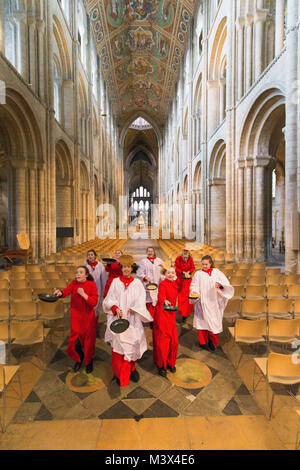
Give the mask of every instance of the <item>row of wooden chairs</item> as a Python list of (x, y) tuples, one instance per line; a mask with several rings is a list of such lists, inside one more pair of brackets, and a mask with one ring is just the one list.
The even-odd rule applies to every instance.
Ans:
[(242, 300), (238, 299), (234, 299), (229, 301), (224, 312), (224, 319), (232, 322), (233, 321), (238, 318), (245, 318), (253, 320), (261, 319), (269, 317), (272, 318), (284, 318), (288, 319), (293, 318), (300, 317), (300, 298), (295, 299), (246, 299)]
[(295, 285), (276, 285), (246, 286), (234, 286), (234, 299), (241, 299), (245, 298), (249, 299), (268, 298), (266, 299), (287, 298), (296, 298), (300, 297), (300, 283)]
[(47, 303), (40, 301), (27, 300), (20, 302), (21, 301), (1, 302), (0, 305), (0, 321), (4, 321), (12, 319), (16, 319), (22, 321), (32, 321), (37, 319), (41, 319), (47, 321), (56, 320), (60, 318), (64, 318), (66, 307), (65, 309), (65, 304), (61, 300), (55, 303)]

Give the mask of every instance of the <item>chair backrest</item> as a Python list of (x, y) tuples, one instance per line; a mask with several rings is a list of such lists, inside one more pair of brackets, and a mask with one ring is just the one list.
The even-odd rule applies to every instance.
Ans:
[(268, 304), (268, 309), (269, 313), (292, 313), (293, 311), (293, 300), (291, 299), (269, 299)]
[(246, 298), (251, 297), (265, 297), (265, 286), (263, 285), (259, 286), (257, 285), (251, 286), (251, 285), (246, 287), (246, 292), (245, 296)]
[(23, 250), (28, 250), (30, 247), (30, 242), (28, 233), (21, 233), (17, 234), (17, 239), (19, 246), (20, 249)]
[(9, 302), (9, 290), (7, 289), (1, 289), (0, 292), (0, 302)]
[(54, 289), (65, 289), (67, 286), (67, 281), (64, 279), (52, 279), (47, 281), (49, 286), (50, 287)]
[(240, 313), (241, 309), (241, 300), (239, 299), (232, 299), (234, 300), (229, 300), (225, 309), (225, 313)]
[(7, 344), (9, 340), (9, 321), (7, 320), (0, 322), (0, 340)]
[(266, 276), (268, 277), (272, 277), (277, 275), (281, 275), (281, 268), (267, 268), (266, 271)]
[(266, 279), (266, 284), (269, 285), (279, 285), (283, 283), (283, 277), (282, 275), (278, 275), (276, 276), (268, 276)]
[(26, 272), (26, 266), (22, 265), (18, 266), (14, 265), (12, 268), (11, 273), (12, 275), (18, 272), (20, 273), (21, 272)]
[(10, 306), (9, 302), (0, 302), (0, 320), (7, 319), (9, 318), (10, 310)]
[(27, 268), (27, 272), (30, 273), (38, 273), (42, 271), (42, 266), (40, 265), (28, 265)]
[(265, 285), (265, 278), (263, 277), (258, 277), (252, 276), (248, 278), (248, 285), (251, 286), (256, 286)]
[(10, 292), (10, 296), (12, 300), (13, 301), (17, 300), (18, 301), (31, 301), (32, 299), (32, 290), (28, 288), (29, 289), (11, 289)]
[(284, 282), (286, 285), (295, 284), (300, 284), (300, 275), (294, 274), (289, 274), (284, 276)]
[(292, 355), (286, 355), (275, 353), (270, 353), (268, 357), (267, 366), (267, 374), (269, 375), (276, 376), (280, 378), (297, 378), (298, 376), (300, 382), (300, 361), (296, 361), (299, 363), (295, 363), (294, 356)]
[(37, 309), (36, 302), (30, 301), (25, 301), (23, 302), (12, 302), (11, 305), (11, 312), (12, 316), (18, 317), (22, 317), (27, 316), (32, 317), (36, 316)]
[(236, 270), (233, 275), (234, 277), (243, 278), (247, 279), (249, 274), (248, 275), (248, 270)]
[(5, 280), (0, 280), (0, 290), (3, 289), (9, 289), (9, 283), (8, 279), (3, 279)]
[(298, 299), (295, 299), (294, 306), (294, 313), (300, 313), (300, 298), (296, 298)]
[(268, 331), (270, 336), (283, 337), (297, 337), (299, 334), (300, 320), (296, 319), (285, 320), (277, 319), (270, 319), (269, 322), (269, 327)]
[(11, 280), (10, 283), (10, 288), (13, 289), (27, 289), (28, 287), (28, 281), (25, 279), (21, 280)]
[(10, 271), (0, 271), (0, 278), (1, 282), (3, 280), (8, 280), (9, 282), (10, 276)]
[(300, 297), (300, 285), (298, 284), (296, 285), (289, 285), (288, 288), (288, 296), (292, 298)]
[(254, 300), (250, 299), (246, 299), (242, 301), (242, 313), (266, 313), (267, 311), (267, 304), (266, 300), (262, 299), (256, 299)]
[(244, 297), (245, 293), (245, 289), (244, 286), (235, 286), (234, 291), (234, 297)]
[(279, 298), (283, 298), (287, 293), (287, 289), (285, 285), (271, 285), (267, 286), (267, 298), (273, 298), (271, 297)]
[(57, 314), (57, 315), (62, 314), (63, 316), (64, 312), (64, 306), (62, 302), (60, 301), (53, 303), (48, 303), (40, 301), (37, 304), (38, 313), (39, 315), (48, 314), (52, 315)]
[(39, 342), (43, 342), (44, 338), (44, 330), (43, 321), (39, 320), (30, 321), (26, 322), (21, 322), (14, 320), (10, 324), (11, 333), (11, 337), (14, 338), (16, 343), (24, 341), (28, 344), (34, 344)]
[(41, 289), (46, 288), (48, 287), (48, 283), (46, 279), (33, 279), (35, 280), (30, 280), (30, 287), (33, 289)]
[(255, 321), (249, 320), (237, 319), (235, 325), (235, 336), (236, 338), (244, 336), (245, 337), (251, 337), (256, 338), (264, 336), (266, 336), (267, 332), (267, 322), (265, 319), (261, 320), (257, 320)]
[(231, 285), (234, 286), (243, 286), (247, 283), (247, 279), (243, 277), (240, 277), (232, 276), (231, 281)]
[(26, 279), (27, 275), (28, 274), (24, 271), (20, 271), (22, 272), (12, 272), (10, 278), (11, 282), (12, 280), (16, 281), (18, 280), (22, 280)]

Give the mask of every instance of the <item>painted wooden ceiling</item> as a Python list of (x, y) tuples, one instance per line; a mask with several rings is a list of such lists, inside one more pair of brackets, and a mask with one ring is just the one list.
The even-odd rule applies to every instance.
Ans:
[(191, 20), (194, 12), (194, 0), (85, 0), (87, 10), (89, 15), (102, 68), (114, 114), (121, 124), (137, 113), (142, 111), (159, 125), (163, 125), (168, 113), (170, 104), (172, 100), (187, 39)]

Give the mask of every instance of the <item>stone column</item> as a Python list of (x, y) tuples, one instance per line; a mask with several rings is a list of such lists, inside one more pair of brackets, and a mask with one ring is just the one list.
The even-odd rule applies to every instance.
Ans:
[(28, 30), (27, 19), (24, 14), (19, 14), (20, 21), (20, 25), (21, 47), (21, 51), (20, 72), (23, 78), (26, 82), (27, 83), (29, 83), (29, 58), (28, 41), (29, 37)]
[(245, 49), (246, 53), (245, 62), (245, 91), (248, 91), (252, 84), (252, 54), (253, 48), (252, 39), (253, 19), (253, 15), (247, 13), (246, 18), (246, 45)]
[(219, 119), (220, 123), (224, 120), (226, 112), (225, 108), (226, 104), (226, 100), (225, 89), (226, 82), (224, 78), (222, 78), (219, 80), (219, 84), (220, 102), (220, 112)]
[(258, 163), (256, 163), (255, 172), (255, 238), (254, 242), (255, 254), (255, 259), (258, 263), (264, 261), (265, 256), (264, 231), (264, 193), (265, 189), (264, 178), (265, 169), (264, 166), (258, 166), (257, 167)]
[(45, 56), (44, 51), (45, 29), (45, 21), (42, 19), (38, 19), (36, 22), (37, 31), (38, 51), (38, 59), (39, 63), (38, 74), (38, 93), (39, 97), (43, 100), (45, 99)]
[(254, 24), (255, 22), (255, 79), (256, 81), (263, 71), (264, 66), (263, 61), (264, 56), (263, 51), (264, 29), (264, 23), (268, 13), (268, 10), (261, 9), (257, 9), (255, 13)]
[(243, 168), (244, 162), (240, 160), (239, 165), (237, 172), (237, 182), (238, 184), (236, 192), (237, 196), (237, 202), (236, 200), (237, 206), (237, 256), (239, 260), (242, 260), (244, 256), (244, 166)]
[(26, 168), (21, 166), (16, 168), (15, 173), (16, 171), (16, 184), (15, 188), (16, 192), (16, 233), (27, 233), (27, 226), (26, 219), (27, 209), (26, 211), (27, 206), (26, 201), (27, 203), (26, 194)]
[(276, 0), (276, 8), (275, 29), (275, 56), (276, 56), (280, 53), (284, 46), (284, 30), (285, 24), (284, 26), (285, 20), (285, 0)]
[(36, 174), (36, 170), (33, 165), (29, 170), (29, 210), (30, 208), (29, 215), (29, 234), (31, 245), (33, 249), (33, 258), (36, 259), (38, 258), (38, 238), (37, 215), (37, 187)]
[(219, 124), (219, 115), (217, 107), (219, 103), (219, 82), (215, 80), (210, 80), (206, 82), (208, 87), (207, 94), (208, 105), (207, 124), (207, 131), (209, 137)]
[(44, 258), (46, 254), (46, 247), (45, 243), (46, 235), (46, 195), (45, 168), (39, 168), (38, 173), (38, 198), (39, 228), (39, 257)]
[(298, 13), (299, 2), (296, 0), (288, 0), (288, 23), (286, 41), (287, 55), (286, 78), (286, 86), (287, 90), (286, 95), (286, 129), (285, 133), (286, 147), (285, 173), (286, 181), (286, 198), (285, 203), (286, 207), (285, 218), (285, 245), (286, 249), (285, 256), (285, 267), (287, 273), (292, 273), (297, 271), (297, 248), (299, 250), (299, 243), (296, 247), (296, 239), (295, 235), (299, 234), (299, 226), (295, 225), (295, 221), (297, 216), (299, 221), (299, 215), (297, 205), (297, 183), (298, 135), (298, 111), (297, 100), (295, 100), (295, 90), (294, 85), (298, 78), (297, 73), (297, 67), (299, 51), (298, 40), (298, 32), (295, 26), (298, 21)]
[(245, 18), (241, 17), (239, 17), (236, 22), (237, 32), (238, 39), (237, 44), (238, 51), (237, 52), (238, 59), (237, 76), (237, 98), (239, 101), (242, 97), (244, 92), (244, 34)]
[(29, 16), (28, 19), (28, 34), (29, 56), (29, 81), (32, 87), (32, 89), (35, 93), (37, 91), (36, 82), (37, 69), (36, 58), (36, 24), (35, 19), (33, 16)]
[(4, 24), (4, 6), (5, 0), (0, 0), (0, 53), (5, 54), (5, 49)]
[(244, 239), (244, 257), (247, 262), (251, 262), (253, 254), (252, 251), (252, 232), (253, 228), (252, 217), (253, 200), (252, 196), (253, 180), (253, 172), (252, 161), (246, 161), (245, 176), (245, 193), (244, 204), (245, 202), (244, 213), (245, 214), (244, 223), (245, 232)]

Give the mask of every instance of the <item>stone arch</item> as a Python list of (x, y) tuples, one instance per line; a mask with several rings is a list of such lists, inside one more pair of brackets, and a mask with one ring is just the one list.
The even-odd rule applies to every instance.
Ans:
[[(72, 158), (68, 145), (63, 140), (59, 140), (56, 144), (55, 150), (56, 160), (56, 226), (60, 228), (74, 228), (75, 223), (74, 216), (74, 174)], [(63, 249), (67, 248), (73, 244), (73, 237), (57, 237), (57, 250)]]
[(224, 140), (219, 140), (215, 144), (211, 154), (209, 168), (209, 188), (210, 226), (209, 228), (211, 245), (220, 248), (225, 248), (226, 242), (226, 145)]
[(85, 162), (81, 161), (80, 164), (80, 215), (81, 237), (82, 241), (88, 241), (88, 232), (89, 210), (89, 196), (90, 188), (89, 173)]
[(56, 43), (57, 48), (57, 52), (59, 52), (60, 61), (62, 66), (62, 75), (64, 79), (71, 79), (71, 63), (70, 56), (66, 39), (63, 28), (55, 14), (53, 17), (53, 32)]
[[(243, 194), (245, 211), (241, 206), (238, 208), (239, 218), (242, 221), (239, 230), (238, 250), (240, 258), (262, 260), (268, 259), (272, 254), (272, 176), (280, 158), (284, 167), (285, 161), (284, 129), (285, 125), (285, 97), (280, 88), (272, 87), (264, 90), (255, 99), (244, 121), (240, 137), (238, 178), (240, 190)], [(283, 152), (280, 156), (278, 152), (281, 145)], [(251, 230), (245, 230), (242, 226), (251, 227)], [(252, 210), (252, 201), (256, 201)]]

